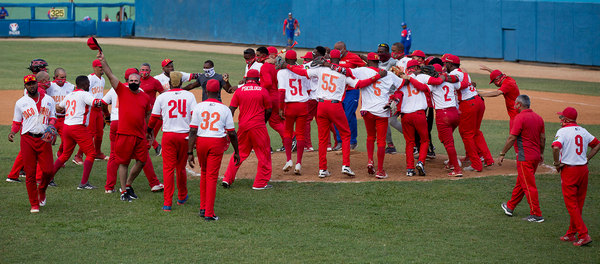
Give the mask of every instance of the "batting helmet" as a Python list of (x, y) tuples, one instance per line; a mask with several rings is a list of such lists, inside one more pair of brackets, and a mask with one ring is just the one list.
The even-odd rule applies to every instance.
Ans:
[(47, 69), (48, 63), (43, 59), (35, 59), (30, 62), (30, 66), (26, 69), (29, 69), (32, 73), (36, 74), (41, 71), (47, 71)]

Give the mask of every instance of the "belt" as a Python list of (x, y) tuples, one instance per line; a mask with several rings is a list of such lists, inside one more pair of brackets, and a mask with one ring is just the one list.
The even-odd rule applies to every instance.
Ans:
[(44, 134), (43, 133), (41, 134), (36, 134), (29, 132), (26, 133), (26, 134), (35, 138), (39, 138), (43, 137)]
[(468, 99), (462, 100), (463, 101), (469, 101), (474, 99), (478, 96), (476, 95)]
[(335, 103), (339, 103), (342, 101), (338, 100), (328, 100), (318, 99), (318, 102), (326, 102)]

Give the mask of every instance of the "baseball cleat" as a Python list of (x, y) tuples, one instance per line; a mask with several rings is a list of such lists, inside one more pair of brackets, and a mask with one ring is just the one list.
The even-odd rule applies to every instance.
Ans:
[(219, 217), (218, 216), (214, 216), (212, 217), (205, 217), (205, 221), (209, 222), (212, 221), (218, 221), (219, 219)]
[(186, 204), (184, 203), (187, 201), (189, 197), (187, 194), (186, 197), (182, 200), (177, 200), (177, 204), (180, 205)]
[(489, 164), (485, 162), (483, 162), (484, 167), (489, 167), (494, 165), (494, 162), (489, 163)]
[(570, 242), (575, 242), (577, 239), (575, 234), (570, 234), (572, 235), (566, 235), (562, 236), (559, 238), (561, 241)]
[(92, 185), (88, 182), (84, 184), (79, 184), (77, 188), (79, 190), (89, 190), (96, 189), (96, 187)]
[(431, 151), (427, 152), (426, 158), (429, 159), (435, 159), (436, 157), (436, 155), (434, 151)]
[(35, 206), (32, 206), (30, 210), (30, 213), (39, 213), (40, 209), (39, 211), (39, 205)]
[(394, 145), (392, 144), (388, 144), (388, 146), (386, 148), (385, 153), (388, 154), (396, 154), (397, 152), (397, 151)]
[(226, 189), (231, 187), (231, 186), (228, 182), (224, 181), (222, 181), (222, 187)]
[(293, 164), (292, 160), (288, 160), (284, 166), (283, 169), (284, 172), (288, 172), (293, 166)]
[(105, 194), (109, 194), (114, 193), (117, 191), (114, 189), (107, 189), (109, 190), (105, 190)]
[(162, 210), (166, 212), (171, 212), (172, 208), (171, 206), (166, 206), (166, 205), (162, 207)]
[(481, 172), (481, 170), (477, 170), (472, 167), (473, 166), (469, 166), (462, 169), (465, 171), (472, 171)]
[(297, 141), (295, 137), (294, 138), (292, 142), (292, 146), (291, 148), (292, 152), (296, 151), (297, 145)]
[(138, 197), (135, 193), (132, 187), (131, 186), (127, 186), (129, 187), (126, 187), (126, 191), (132, 200), (133, 199), (138, 199)]
[(349, 166), (347, 166), (343, 165), (341, 170), (342, 174), (345, 174), (349, 176), (354, 177), (355, 175), (355, 173), (351, 170)]
[(535, 222), (539, 223), (544, 222), (544, 218), (542, 216), (530, 215), (527, 217), (521, 219), (529, 222)]
[(335, 145), (336, 146), (332, 148), (332, 151), (340, 151), (342, 148), (342, 143), (338, 143)]
[(353, 150), (357, 148), (357, 144), (351, 144), (350, 147), (351, 150)]
[(81, 156), (75, 155), (72, 161), (74, 163), (77, 165), (83, 165), (83, 158)]
[(504, 211), (505, 215), (509, 216), (513, 216), (513, 210), (509, 209), (506, 202), (505, 202), (501, 204), (501, 207)]
[(314, 148), (312, 147), (305, 147), (304, 150), (306, 152), (313, 152), (314, 150)]
[(45, 206), (46, 204), (46, 196), (45, 192), (40, 191), (38, 194), (39, 196), (39, 205), (41, 206)]
[(58, 186), (55, 182), (54, 180), (51, 180), (48, 185), (49, 186), (54, 187), (58, 187)]
[(461, 177), (463, 176), (462, 172), (457, 172), (453, 171), (447, 174), (450, 177)]
[(268, 184), (263, 187), (252, 187), (253, 190), (264, 190), (273, 188), (273, 186)]
[(370, 176), (371, 176), (375, 175), (375, 171), (374, 166), (372, 163), (373, 162), (369, 163), (368, 163), (367, 167), (367, 171)]
[(297, 163), (295, 166), (294, 170), (294, 174), (299, 175), (301, 175), (301, 167), (302, 167), (300, 163)]
[(159, 184), (152, 187), (151, 190), (153, 192), (160, 192), (164, 190), (164, 185), (161, 183), (159, 183)]
[(375, 176), (377, 179), (383, 179), (388, 178), (388, 177), (387, 173), (383, 170), (382, 170), (378, 172), (377, 173)]
[(24, 170), (20, 170), (19, 175), (19, 177), (26, 177), (26, 172), (25, 174)]
[(95, 160), (99, 161), (102, 160), (108, 160), (109, 158), (109, 156), (107, 156), (103, 153), (99, 153), (101, 154), (97, 154), (95, 158)]
[(18, 183), (22, 182), (21, 180), (17, 178), (15, 179), (11, 178), (7, 178), (6, 181), (7, 182)]
[(415, 172), (414, 169), (407, 169), (406, 175), (410, 177), (415, 176)]
[(207, 210), (203, 209), (200, 209), (199, 212), (199, 216), (201, 217), (205, 217), (205, 211)]
[(158, 145), (155, 149), (156, 156), (161, 156), (162, 151), (162, 147), (161, 144), (158, 144)]
[(592, 241), (591, 237), (587, 234), (583, 236), (580, 235), (578, 240), (572, 244), (575, 246), (583, 246), (588, 244), (592, 242)]
[(333, 151), (332, 147), (327, 147), (327, 152), (329, 152)]
[(131, 202), (132, 200), (132, 199), (127, 192), (121, 192), (120, 200), (125, 201)]
[(418, 163), (417, 161), (416, 168), (419, 174), (419, 176), (424, 176), (426, 175), (424, 167), (424, 165), (420, 160)]
[(317, 175), (321, 178), (324, 178), (330, 176), (330, 172), (327, 170), (319, 170), (319, 174)]
[(280, 147), (282, 148), (276, 149), (276, 152), (284, 152), (285, 151), (285, 147), (284, 146)]

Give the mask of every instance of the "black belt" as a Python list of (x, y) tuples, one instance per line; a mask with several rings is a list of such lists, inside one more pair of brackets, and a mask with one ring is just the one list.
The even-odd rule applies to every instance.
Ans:
[(335, 103), (339, 103), (342, 101), (338, 100), (328, 100), (318, 99), (318, 102), (328, 102)]
[(462, 100), (463, 101), (469, 101), (474, 99), (479, 95), (476, 95), (468, 99)]
[(35, 138), (39, 138), (43, 137), (44, 134), (43, 133), (41, 134), (36, 134), (29, 132), (26, 133), (26, 134)]

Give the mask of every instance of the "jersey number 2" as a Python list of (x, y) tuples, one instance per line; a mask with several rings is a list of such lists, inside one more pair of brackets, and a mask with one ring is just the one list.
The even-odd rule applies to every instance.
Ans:
[(184, 99), (178, 99), (177, 101), (173, 100), (168, 101), (168, 106), (172, 107), (169, 111), (169, 118), (177, 118), (177, 111), (184, 118), (185, 118), (187, 114), (186, 107), (186, 100)]
[[(204, 130), (208, 129), (211, 131), (218, 131), (218, 127), (217, 129), (214, 124), (220, 120), (220, 114), (217, 112), (213, 112), (212, 114), (207, 111), (205, 111), (201, 113), (201, 117), (203, 118), (201, 125), (200, 123), (200, 128)], [(212, 120), (212, 121), (209, 120), (213, 119)]]
[(445, 92), (444, 97), (445, 101), (447, 102), (452, 101), (451, 98), (448, 98), (448, 95), (450, 91), (450, 87), (449, 87), (446, 85), (445, 85), (442, 87)]

